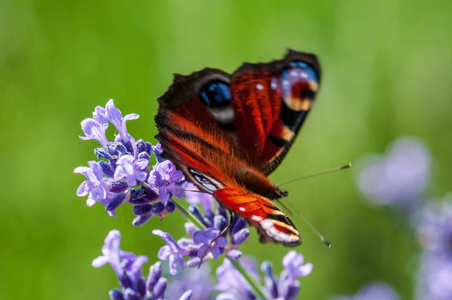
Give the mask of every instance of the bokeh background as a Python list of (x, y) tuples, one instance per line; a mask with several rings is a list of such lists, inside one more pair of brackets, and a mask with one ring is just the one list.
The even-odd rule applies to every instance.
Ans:
[[(107, 291), (118, 286), (117, 278), (108, 266), (96, 270), (91, 265), (92, 259), (99, 255), (104, 238), (110, 229), (119, 229), (123, 234), (122, 249), (149, 256), (154, 263), (158, 248), (164, 243), (150, 231), (157, 226), (179, 238), (184, 234), (182, 217), (175, 213), (160, 223), (156, 218), (138, 229), (132, 225), (131, 206), (124, 205), (118, 212), (118, 219), (109, 217), (102, 206), (86, 207), (84, 198), (76, 197), (75, 191), (84, 178), (72, 170), (95, 158), (93, 152), (96, 142), (80, 140), (80, 121), (90, 116), (96, 105), (104, 105), (111, 97), (124, 113), (139, 113), (140, 119), (128, 123), (129, 132), (135, 137), (155, 142), (156, 129), (153, 119), (157, 109), (157, 98), (164, 93), (172, 81), (173, 73), (187, 74), (208, 66), (231, 72), (244, 61), (268, 61), (283, 57), (288, 47), (317, 54), (322, 64), (323, 82), (316, 104), (289, 155), (271, 178), (276, 183), (355, 161), (370, 152), (384, 152), (388, 144), (398, 137), (406, 134), (419, 136), (430, 149), (433, 159), (428, 193), (441, 196), (451, 190), (452, 76), (452, 2), (407, 0), (375, 1), (342, 0), (332, 1), (243, 1), (165, 0), (106, 1), (4, 0), (0, 2), (0, 122), (1, 133), (0, 178), (1, 197), (0, 214), (0, 299), (108, 299)], [(334, 245), (328, 250), (297, 216), (292, 216), (305, 241), (298, 250), (314, 265), (313, 273), (302, 280), (300, 299), (325, 299), (335, 295), (354, 293), (369, 281), (384, 281), (393, 286), (403, 299), (412, 299), (418, 263), (416, 257), (419, 247), (413, 235), (394, 213), (385, 208), (369, 204), (356, 189), (356, 171), (349, 170), (292, 183), (288, 188), (292, 202)], [(278, 272), (282, 269), (281, 260), (288, 249), (280, 245), (260, 244), (253, 229), (252, 236), (242, 249), (260, 262), (270, 259)]]

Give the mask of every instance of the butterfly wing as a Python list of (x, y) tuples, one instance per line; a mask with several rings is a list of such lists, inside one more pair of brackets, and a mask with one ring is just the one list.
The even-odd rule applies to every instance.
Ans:
[[(261, 195), (248, 191), (240, 180), (240, 173), (244, 170), (256, 174), (253, 180), (257, 181), (261, 180), (271, 184), (266, 177), (250, 166), (235, 151), (239, 146), (236, 141), (230, 140), (228, 136), (214, 131), (210, 131), (201, 124), (185, 118), (173, 111), (161, 108), (159, 112), (159, 133), (158, 137), (162, 144), (165, 157), (173, 161), (186, 176), (187, 180), (195, 184), (201, 191), (212, 194), (218, 201), (223, 208), (230, 210), (247, 220), (249, 224), (257, 228), (261, 238), (261, 242), (270, 242), (281, 243), (288, 246), (295, 246), (301, 244), (301, 239), (295, 226), (279, 207), (269, 199)], [(201, 137), (203, 143), (198, 142)]]
[(187, 76), (176, 75), (173, 84), (165, 94), (159, 98), (159, 108), (156, 121), (159, 132), (157, 138), (161, 143), (164, 150), (163, 156), (171, 160), (185, 174), (187, 179), (197, 185), (199, 189), (212, 194), (222, 206), (235, 212), (257, 228), (263, 242), (271, 241), (291, 246), (302, 243), (298, 232), (288, 217), (270, 200), (275, 198), (276, 185), (272, 184), (266, 176), (278, 166), (293, 142), (310, 108), (319, 84), (320, 72), (315, 56), (291, 50), (285, 59), (269, 63), (245, 64), (232, 75), (216, 69), (205, 69)]
[(243, 152), (247, 154), (254, 165), (267, 175), (277, 168), (293, 143), (304, 120), (309, 112), (320, 84), (320, 69), (318, 61), (314, 55), (290, 50), (284, 59), (273, 61), (269, 63), (260, 63), (254, 64), (246, 63), (233, 73), (230, 87), (236, 132)]

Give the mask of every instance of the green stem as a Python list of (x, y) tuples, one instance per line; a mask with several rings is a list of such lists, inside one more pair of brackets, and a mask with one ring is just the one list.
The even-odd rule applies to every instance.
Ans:
[(261, 286), (259, 284), (242, 266), (239, 262), (238, 260), (234, 260), (230, 259), (232, 265), (236, 268), (249, 284), (252, 289), (258, 298), (261, 298), (266, 299), (266, 297), (262, 290)]
[(176, 205), (177, 210), (190, 222), (196, 227), (200, 230), (207, 228), (197, 219), (197, 218), (181, 205), (176, 201), (174, 201)]

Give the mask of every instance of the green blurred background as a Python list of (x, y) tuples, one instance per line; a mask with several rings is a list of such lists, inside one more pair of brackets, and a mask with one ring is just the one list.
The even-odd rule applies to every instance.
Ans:
[[(138, 229), (132, 226), (131, 204), (118, 210), (118, 219), (110, 218), (100, 204), (89, 209), (75, 191), (84, 178), (72, 170), (95, 158), (93, 152), (96, 142), (80, 140), (80, 121), (90, 116), (96, 105), (104, 105), (111, 97), (124, 113), (139, 113), (140, 119), (128, 123), (129, 132), (135, 137), (155, 142), (156, 130), (153, 119), (157, 106), (156, 99), (166, 91), (175, 73), (187, 74), (208, 66), (231, 72), (244, 61), (268, 61), (284, 57), (287, 47), (317, 54), (322, 64), (323, 84), (315, 107), (288, 156), (271, 178), (276, 183), (357, 160), (367, 152), (382, 152), (390, 142), (401, 135), (410, 134), (420, 136), (431, 149), (434, 161), (429, 189), (432, 194), (441, 195), (451, 190), (452, 74), (452, 1), (366, 1), (348, 0), (326, 1), (166, 0), (105, 1), (1, 0), (0, 5), (0, 125), (2, 136), (0, 162), (1, 203), (0, 208), (0, 299), (108, 299), (107, 291), (119, 285), (110, 267), (91, 268), (91, 260), (99, 255), (103, 240), (110, 229), (118, 229), (123, 233), (122, 249), (149, 256), (153, 263), (162, 241), (150, 232), (157, 227), (170, 232), (177, 238), (183, 235), (182, 217), (175, 213), (161, 223), (156, 218)], [(411, 299), (417, 263), (415, 256), (418, 249), (413, 237), (387, 209), (369, 205), (356, 190), (355, 171), (351, 170), (301, 181), (288, 186), (291, 201), (334, 245), (328, 250), (297, 216), (293, 217), (305, 243), (297, 249), (314, 265), (313, 273), (302, 280), (300, 299), (324, 299), (334, 295), (354, 293), (368, 281), (381, 280), (393, 285), (404, 299)], [(259, 260), (273, 260), (277, 272), (281, 270), (281, 258), (289, 249), (280, 245), (260, 244), (253, 229), (252, 237), (242, 249)]]

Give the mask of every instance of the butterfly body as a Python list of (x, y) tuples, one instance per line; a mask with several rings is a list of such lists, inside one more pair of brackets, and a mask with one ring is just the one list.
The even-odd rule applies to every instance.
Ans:
[(315, 56), (301, 52), (291, 51), (284, 59), (266, 63), (251, 64), (246, 63), (231, 75), (219, 70), (207, 68), (187, 76), (176, 75), (173, 84), (165, 94), (159, 98), (159, 108), (156, 121), (159, 132), (157, 138), (162, 144), (164, 157), (171, 160), (185, 174), (186, 179), (194, 183), (201, 191), (212, 194), (218, 201), (222, 207), (233, 211), (257, 228), (263, 242), (274, 242), (292, 246), (302, 243), (299, 234), (292, 222), (273, 201), (287, 194), (268, 179), (268, 175), (280, 164), (293, 142), (312, 104), (320, 82), (320, 69)]

